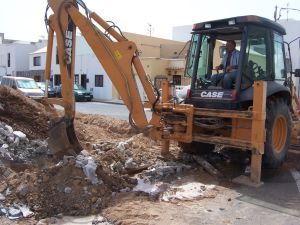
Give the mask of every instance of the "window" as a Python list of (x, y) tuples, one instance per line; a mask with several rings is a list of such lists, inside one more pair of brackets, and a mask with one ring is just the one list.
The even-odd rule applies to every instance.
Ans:
[(95, 75), (95, 87), (103, 87), (103, 77), (105, 76), (101, 75)]
[(54, 77), (54, 84), (55, 86), (59, 86), (61, 83), (61, 79), (60, 74), (55, 74)]
[(41, 56), (36, 56), (38, 57), (33, 57), (33, 66), (41, 66)]
[(269, 62), (270, 59), (268, 53), (267, 55), (269, 46), (267, 43), (269, 43), (268, 39), (270, 33), (265, 29), (254, 27), (250, 27), (249, 32), (249, 37), (247, 41), (246, 54), (246, 62), (243, 73), (244, 73), (243, 77), (245, 82), (247, 81), (260, 80), (266, 80), (270, 79), (271, 73), (271, 68)]
[(38, 87), (35, 81), (33, 80), (17, 80), (17, 84), (18, 88), (27, 89), (37, 89)]
[(192, 38), (191, 43), (188, 54), (190, 54), (189, 55), (186, 68), (186, 76), (190, 76), (191, 77), (193, 73), (193, 68), (195, 61), (196, 52), (197, 46), (199, 39), (199, 34), (194, 34)]
[(276, 33), (274, 33), (274, 67), (275, 79), (284, 79), (285, 77), (285, 72), (284, 59), (285, 61), (283, 46), (283, 37), (280, 35)]
[(179, 75), (173, 75), (173, 84), (176, 85), (181, 85), (181, 76)]
[(8, 53), (7, 58), (7, 66), (10, 67), (11, 65), (10, 53)]
[(75, 84), (79, 84), (79, 74), (75, 74), (74, 76), (74, 80)]

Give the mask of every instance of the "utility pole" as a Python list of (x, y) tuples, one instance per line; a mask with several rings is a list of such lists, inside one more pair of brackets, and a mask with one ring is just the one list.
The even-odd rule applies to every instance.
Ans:
[(148, 24), (149, 28), (148, 29), (149, 35), (151, 38), (152, 34), (152, 26), (149, 22)]
[(279, 20), (281, 17), (281, 12), (282, 10), (286, 10), (287, 12), (287, 21), (288, 19), (288, 14), (290, 10), (295, 11), (296, 11), (300, 12), (300, 9), (293, 8), (289, 8), (289, 3), (288, 3), (286, 8), (282, 8), (282, 6), (279, 10), (279, 11), (278, 13), (278, 8), (277, 4), (275, 7), (274, 14), (274, 20), (275, 22)]

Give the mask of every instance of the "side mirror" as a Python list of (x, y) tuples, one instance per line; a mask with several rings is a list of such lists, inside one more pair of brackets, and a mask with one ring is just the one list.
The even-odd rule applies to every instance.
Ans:
[(300, 77), (300, 69), (295, 69), (294, 75), (296, 76), (294, 77)]
[(16, 85), (13, 85), (12, 87), (13, 89), (17, 89)]

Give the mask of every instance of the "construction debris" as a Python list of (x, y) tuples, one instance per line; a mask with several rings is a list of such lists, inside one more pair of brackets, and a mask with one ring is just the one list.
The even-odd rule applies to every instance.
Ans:
[(204, 168), (207, 172), (213, 176), (221, 176), (221, 173), (215, 168), (206, 160), (200, 156), (196, 155), (194, 155), (193, 158), (196, 162)]
[[(158, 187), (158, 192), (148, 191), (150, 196), (161, 196), (165, 200), (176, 199), (170, 193), (175, 193), (174, 188), (178, 190), (183, 188), (179, 185), (177, 189), (172, 180), (191, 170), (191, 166), (178, 161), (179, 148), (173, 145), (171, 149), (175, 158), (169, 159), (159, 157), (160, 149), (159, 144), (141, 134), (135, 134), (128, 122), (114, 119), (104, 116), (77, 114), (75, 121), (77, 135), (84, 149), (78, 156), (64, 156), (61, 161), (56, 161), (47, 145), (46, 139), (49, 126), (48, 122), (50, 115), (43, 105), (25, 97), (14, 90), (0, 86), (0, 98), (1, 102), (0, 113), (0, 215), (12, 219), (32, 217), (40, 220), (39, 224), (45, 224), (51, 220), (56, 221), (58, 215), (67, 215), (80, 216), (97, 214), (111, 202), (118, 192), (147, 192), (146, 183), (150, 188), (152, 184)], [(109, 224), (107, 220), (101, 219), (96, 224)]]

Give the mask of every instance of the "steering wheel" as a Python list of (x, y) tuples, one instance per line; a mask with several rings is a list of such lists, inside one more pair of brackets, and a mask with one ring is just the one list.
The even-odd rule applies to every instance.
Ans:
[(211, 84), (202, 78), (200, 76), (197, 80), (197, 87), (199, 87), (200, 86), (205, 88), (209, 86)]
[(248, 64), (252, 69), (254, 73), (259, 73), (259, 67), (260, 69), (259, 65), (251, 60), (249, 60)]

